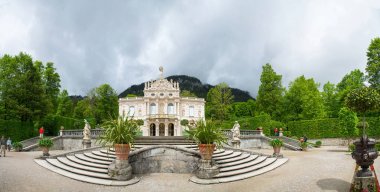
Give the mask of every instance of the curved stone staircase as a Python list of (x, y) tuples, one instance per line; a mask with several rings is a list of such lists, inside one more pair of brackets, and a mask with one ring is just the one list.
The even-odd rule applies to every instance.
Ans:
[[(110, 178), (107, 174), (108, 166), (115, 158), (114, 151), (109, 151), (105, 149), (99, 149), (80, 153), (70, 153), (60, 156), (43, 159), (35, 159), (35, 162), (44, 167), (50, 170), (67, 177), (81, 181), (96, 184), (120, 186), (133, 184), (138, 182), (139, 178), (135, 177), (128, 181), (117, 181)], [(194, 176), (189, 179), (193, 182), (200, 184), (212, 184), (236, 181), (259, 175), (272, 170), (286, 163), (288, 159), (284, 158), (279, 159), (266, 156), (251, 154), (247, 152), (228, 150), (230, 149), (220, 149), (215, 151), (213, 157), (220, 169), (220, 173), (212, 179), (200, 179)], [(183, 146), (185, 147), (196, 150), (195, 146)]]

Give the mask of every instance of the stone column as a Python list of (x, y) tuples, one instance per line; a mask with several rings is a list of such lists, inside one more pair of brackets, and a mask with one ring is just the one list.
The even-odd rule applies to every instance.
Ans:
[(156, 127), (156, 136), (159, 136), (159, 123), (155, 123)]

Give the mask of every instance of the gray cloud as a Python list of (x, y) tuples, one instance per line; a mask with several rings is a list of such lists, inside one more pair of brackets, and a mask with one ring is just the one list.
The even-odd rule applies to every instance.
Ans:
[(380, 26), (380, 3), (376, 1), (274, 1), (119, 1), (12, 1), (0, 0), (0, 54), (17, 54), (21, 51), (31, 54), (35, 59), (54, 62), (62, 80), (62, 87), (68, 89), (71, 94), (86, 94), (91, 88), (107, 82), (119, 92), (134, 84), (153, 79), (158, 78), (158, 66), (164, 66), (166, 75), (184, 74), (197, 77), (206, 83), (216, 84), (223, 81), (232, 86), (247, 90), (255, 97), (260, 83), (261, 66), (266, 63), (271, 63), (276, 72), (283, 75), (283, 84), (286, 85), (300, 75), (311, 77), (322, 84), (328, 81), (336, 83), (351, 70), (358, 68), (364, 71), (366, 63), (366, 50), (372, 38), (379, 36)]

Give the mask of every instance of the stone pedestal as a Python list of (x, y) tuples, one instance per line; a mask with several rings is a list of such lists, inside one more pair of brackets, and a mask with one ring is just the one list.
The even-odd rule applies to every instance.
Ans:
[(233, 148), (238, 148), (239, 150), (240, 146), (240, 140), (232, 140), (231, 143)]
[(91, 147), (91, 140), (84, 139), (82, 142), (83, 146), (83, 149), (86, 149)]
[(360, 192), (365, 191), (372, 192), (376, 192), (376, 180), (374, 176), (366, 177), (357, 177), (355, 173), (353, 184), (351, 191), (352, 192)]
[(114, 160), (110, 165), (108, 168), (108, 175), (112, 178), (118, 180), (130, 180), (132, 177), (132, 168), (128, 160)]
[(198, 178), (205, 179), (209, 179), (213, 178), (213, 176), (217, 175), (219, 172), (219, 167), (210, 160), (206, 160), (200, 159), (199, 162), (198, 166), (198, 170), (196, 171), (196, 175)]

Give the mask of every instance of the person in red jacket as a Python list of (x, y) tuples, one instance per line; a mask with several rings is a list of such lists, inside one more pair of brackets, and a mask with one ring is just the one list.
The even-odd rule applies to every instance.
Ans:
[(44, 128), (42, 126), (39, 130), (40, 136), (40, 138), (43, 138), (44, 130)]

